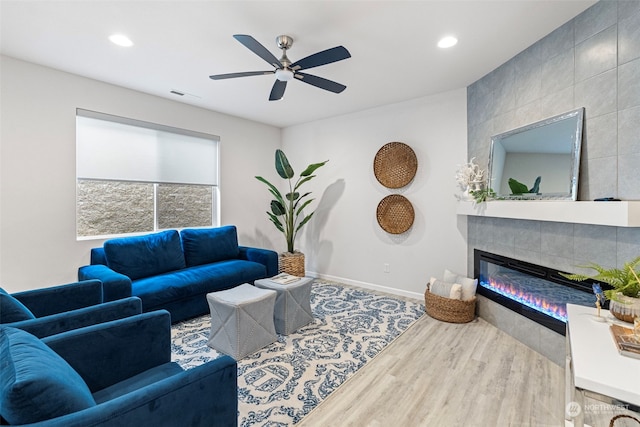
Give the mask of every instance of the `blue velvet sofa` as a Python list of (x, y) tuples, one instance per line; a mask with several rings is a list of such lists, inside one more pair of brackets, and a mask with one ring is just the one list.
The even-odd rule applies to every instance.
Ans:
[(87, 280), (78, 282), (10, 294), (0, 287), (0, 324), (17, 328), (24, 330), (38, 337), (44, 337), (79, 328), (122, 318), (142, 313), (141, 299), (135, 297), (131, 297), (103, 303), (103, 286), (99, 280)]
[(238, 245), (236, 226), (224, 226), (215, 228), (171, 230), (140, 236), (118, 238), (105, 241), (102, 248), (91, 249), (91, 265), (80, 267), (78, 274), (79, 280), (98, 279), (103, 282), (106, 301), (135, 295), (141, 299), (144, 312), (166, 308), (171, 314), (173, 323), (208, 313), (207, 293), (231, 288), (244, 283), (252, 283), (256, 280), (276, 275), (278, 271), (278, 257), (275, 251)]
[(190, 426), (194, 427), (237, 426), (237, 364), (230, 356), (224, 356), (188, 370), (184, 370), (171, 360), (170, 314), (161, 310), (70, 331), (48, 337), (41, 340), (22, 330), (0, 325), (0, 412), (3, 424), (39, 427), (151, 426), (158, 427)]

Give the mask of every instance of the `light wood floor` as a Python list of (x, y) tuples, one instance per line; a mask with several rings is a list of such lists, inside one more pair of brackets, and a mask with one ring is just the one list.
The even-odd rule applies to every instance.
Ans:
[[(377, 427), (448, 426), (564, 426), (564, 369), (481, 319), (467, 324), (451, 324), (437, 321), (425, 315), (300, 422), (298, 427), (357, 426)], [(613, 414), (607, 413), (600, 415), (586, 414), (586, 422), (595, 427), (607, 426)], [(637, 424), (616, 421), (617, 427)]]

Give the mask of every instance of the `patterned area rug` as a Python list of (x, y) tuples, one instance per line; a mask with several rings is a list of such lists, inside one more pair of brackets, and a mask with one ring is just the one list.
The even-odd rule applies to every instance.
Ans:
[[(424, 314), (424, 305), (377, 294), (332, 282), (316, 280), (312, 287), (311, 302), (314, 318), (312, 323), (287, 336), (278, 335), (278, 341), (243, 359), (238, 362), (239, 424), (243, 427), (254, 426), (285, 426), (297, 423), (307, 414)], [(207, 345), (210, 329), (210, 316), (207, 315), (172, 325), (172, 347), (173, 359), (185, 369), (191, 368), (221, 356)]]

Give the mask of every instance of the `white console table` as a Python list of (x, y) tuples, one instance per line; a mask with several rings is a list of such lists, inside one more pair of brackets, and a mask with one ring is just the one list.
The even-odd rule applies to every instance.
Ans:
[[(619, 354), (610, 331), (608, 322), (599, 322), (593, 319), (597, 313), (596, 307), (586, 307), (567, 303), (567, 328), (566, 403), (575, 402), (580, 405), (580, 412), (574, 419), (574, 425), (582, 427), (584, 423), (584, 397), (588, 396), (599, 400), (608, 401), (614, 400), (640, 407), (640, 359), (623, 356)], [(608, 310), (601, 310), (601, 316), (607, 319), (612, 318)]]

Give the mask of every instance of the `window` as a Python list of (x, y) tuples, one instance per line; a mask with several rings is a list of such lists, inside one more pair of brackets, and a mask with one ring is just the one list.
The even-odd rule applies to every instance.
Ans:
[(219, 225), (218, 151), (219, 137), (85, 110), (78, 109), (76, 116), (76, 175), (77, 179), (76, 220), (78, 238), (101, 237), (131, 233), (149, 232), (163, 229)]

